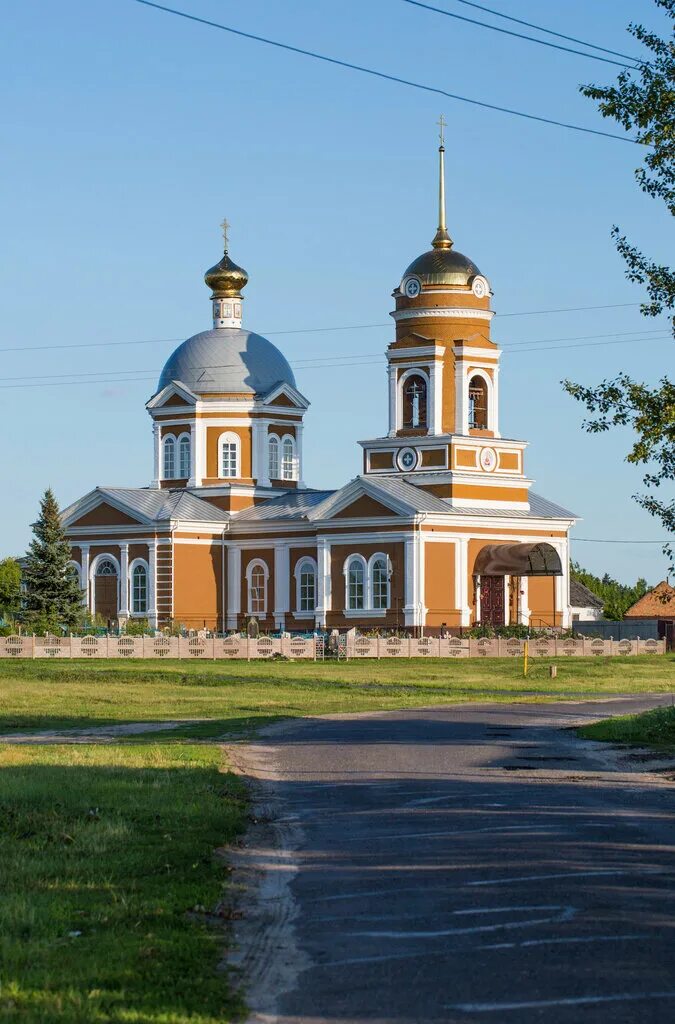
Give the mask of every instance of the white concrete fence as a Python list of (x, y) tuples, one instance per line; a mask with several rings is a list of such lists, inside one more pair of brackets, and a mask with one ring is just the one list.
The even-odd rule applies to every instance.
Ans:
[[(11, 636), (0, 639), (0, 658), (43, 658), (62, 659), (81, 658), (218, 660), (239, 659), (269, 659), (275, 656), (302, 659), (322, 660), (327, 653), (323, 637), (260, 637), (253, 639), (238, 634), (224, 638), (188, 637), (135, 637), (121, 636), (51, 637)], [(340, 656), (348, 659), (415, 658), (420, 657), (439, 658), (523, 657), (525, 641), (516, 638), (496, 639), (365, 637), (349, 634), (340, 638)], [(594, 656), (623, 656), (666, 653), (665, 640), (643, 640), (563, 639), (547, 637), (529, 640), (529, 657)]]

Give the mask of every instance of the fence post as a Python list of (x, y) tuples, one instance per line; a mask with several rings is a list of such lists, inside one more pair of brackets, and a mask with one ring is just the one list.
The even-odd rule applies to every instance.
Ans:
[(35, 646), (36, 648), (35, 639), (35, 633), (33, 633), (32, 636), (32, 659), (34, 660), (36, 655), (35, 654)]
[(376, 652), (377, 660), (380, 660), (380, 636), (378, 632), (376, 639)]

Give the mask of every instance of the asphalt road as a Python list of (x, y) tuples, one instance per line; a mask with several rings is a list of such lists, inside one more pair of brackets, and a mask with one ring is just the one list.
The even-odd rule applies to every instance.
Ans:
[(244, 752), (242, 766), (261, 780), (262, 813), (268, 818), (243, 851), (243, 862), (264, 870), (258, 908), (242, 925), (240, 962), (250, 977), (253, 1020), (299, 1024), (415, 1024), (419, 1022), (590, 1024), (645, 1024), (675, 1020), (675, 785), (651, 763), (614, 762), (604, 745), (580, 742), (568, 725), (665, 703), (662, 697), (551, 705), (477, 705), (297, 721), (271, 730), (266, 738)]

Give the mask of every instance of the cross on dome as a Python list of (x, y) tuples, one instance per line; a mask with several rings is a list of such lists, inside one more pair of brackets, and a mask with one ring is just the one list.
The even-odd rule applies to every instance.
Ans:
[(223, 237), (224, 243), (224, 251), (227, 252), (229, 247), (229, 230), (231, 226), (227, 218), (224, 218), (220, 226), (222, 230)]

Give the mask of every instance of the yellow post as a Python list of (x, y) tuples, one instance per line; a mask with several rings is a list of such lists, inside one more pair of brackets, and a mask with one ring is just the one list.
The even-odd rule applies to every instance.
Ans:
[(529, 645), (529, 641), (527, 638), (524, 642), (524, 656), (523, 673), (524, 677), (527, 677), (528, 671), (528, 663)]

